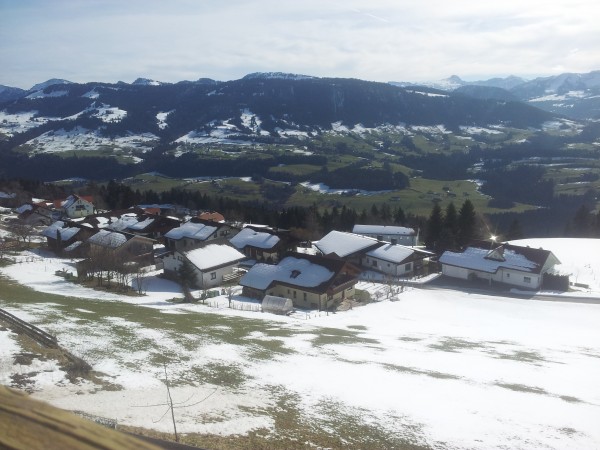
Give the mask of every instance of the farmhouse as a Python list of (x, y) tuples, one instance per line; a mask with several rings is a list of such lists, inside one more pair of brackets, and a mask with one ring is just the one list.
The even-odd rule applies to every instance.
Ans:
[(317, 242), (313, 243), (315, 247), (321, 255), (337, 257), (355, 264), (360, 265), (361, 259), (365, 256), (367, 252), (377, 248), (382, 245), (377, 239), (352, 233), (342, 232), (333, 230)]
[(560, 262), (551, 251), (508, 244), (494, 245), (490, 248), (490, 243), (481, 242), (471, 245), (461, 252), (445, 251), (439, 259), (442, 266), (442, 273), (446, 276), (468, 280), (485, 280), (490, 283), (497, 282), (528, 289), (541, 289), (545, 274), (551, 273), (554, 266)]
[(55, 208), (60, 211), (69, 218), (78, 218), (87, 216), (93, 214), (94, 210), (93, 199), (89, 196), (81, 197), (77, 195), (70, 195), (66, 200), (56, 200), (54, 203)]
[(361, 265), (366, 268), (378, 271), (394, 277), (406, 277), (411, 275), (418, 271), (422, 268), (424, 259), (428, 258), (434, 255), (433, 253), (401, 245), (387, 244), (384, 244), (372, 250), (368, 251), (361, 261)]
[(293, 253), (283, 259), (276, 265), (261, 263), (255, 265), (240, 279), (240, 284), (243, 288), (243, 294), (250, 297), (261, 299), (268, 295), (287, 298), (291, 299), (294, 305), (298, 307), (328, 310), (345, 299), (354, 297), (354, 287), (358, 280), (359, 269), (355, 266), (342, 260), (313, 255)]
[(165, 243), (166, 248), (172, 251), (177, 251), (181, 252), (200, 247), (210, 241), (225, 237), (229, 235), (231, 227), (228, 225), (215, 222), (204, 223), (202, 222), (189, 221), (176, 228), (173, 228), (164, 235)]
[(268, 228), (254, 228), (250, 226), (246, 226), (236, 235), (230, 239), (230, 243), (239, 250), (243, 252), (248, 258), (257, 261), (264, 261), (272, 263), (276, 263), (280, 259), (280, 255), (286, 251), (284, 240), (276, 233)]
[(203, 247), (191, 250), (185, 252), (175, 251), (168, 254), (163, 257), (165, 275), (172, 279), (177, 279), (179, 272), (186, 259), (193, 268), (195, 277), (193, 285), (202, 289), (207, 289), (221, 285), (233, 273), (239, 262), (245, 258), (243, 254), (231, 246), (224, 244), (210, 244)]
[(352, 233), (375, 238), (380, 241), (384, 241), (393, 244), (399, 244), (409, 246), (414, 246), (418, 245), (419, 233), (411, 228), (396, 226), (374, 225), (364, 225), (356, 224), (353, 228)]
[(151, 239), (135, 235), (106, 230), (100, 230), (88, 239), (89, 249), (90, 256), (93, 257), (101, 254), (117, 258), (122, 261), (133, 261), (145, 264), (153, 264), (153, 245), (155, 241)]
[(65, 249), (74, 244), (88, 238), (93, 231), (85, 227), (82, 227), (75, 224), (62, 221), (57, 221), (42, 231), (42, 235), (46, 237), (48, 248), (58, 254), (64, 251)]

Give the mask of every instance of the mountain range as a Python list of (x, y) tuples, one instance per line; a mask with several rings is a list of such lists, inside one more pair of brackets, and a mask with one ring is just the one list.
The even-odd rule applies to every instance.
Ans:
[(390, 82), (390, 84), (406, 88), (413, 86), (424, 86), (448, 92), (460, 93), (477, 98), (486, 98), (525, 102), (547, 111), (578, 120), (585, 119), (600, 119), (600, 71), (593, 71), (585, 74), (565, 73), (556, 76), (542, 77), (531, 80), (527, 80), (513, 76), (468, 82), (455, 75), (443, 80), (438, 81), (414, 83), (408, 82)]

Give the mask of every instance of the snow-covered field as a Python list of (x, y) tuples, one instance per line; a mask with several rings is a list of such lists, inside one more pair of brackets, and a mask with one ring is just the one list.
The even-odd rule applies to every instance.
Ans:
[[(600, 391), (597, 386), (600, 373), (600, 305), (516, 299), (439, 289), (406, 289), (396, 301), (384, 300), (345, 312), (282, 317), (228, 308), (224, 297), (211, 298), (211, 305), (170, 303), (166, 300), (180, 296), (178, 285), (152, 276), (146, 283), (147, 295), (140, 298), (104, 293), (73, 285), (54, 275), (56, 268), (71, 268), (69, 261), (23, 255), (23, 262), (2, 269), (2, 274), (39, 291), (39, 301), (8, 298), (0, 290), (0, 307), (57, 335), (62, 345), (87, 358), (118, 390), (103, 390), (87, 381), (74, 386), (66, 380), (62, 371), (48, 364), (34, 368), (12, 364), (12, 355), (20, 349), (12, 333), (0, 330), (0, 383), (11, 384), (11, 373), (40, 372), (33, 377), (34, 396), (58, 406), (116, 419), (120, 423), (170, 432), (171, 426), (166, 413), (163, 360), (167, 360), (174, 402), (182, 402), (176, 410), (178, 431), (232, 435), (259, 429), (283, 432), (274, 418), (293, 409), (302, 425), (325, 435), (341, 436), (349, 445), (392, 449), (404, 442), (439, 449), (592, 449), (600, 447)], [(600, 240), (543, 240), (529, 243), (552, 249), (565, 266), (579, 267), (580, 278), (591, 278), (598, 261), (587, 258), (578, 264), (577, 257), (600, 254)], [(386, 291), (384, 285), (362, 282), (360, 289)], [(233, 303), (239, 308), (257, 306), (237, 296)], [(600, 296), (596, 283), (588, 290)], [(43, 293), (62, 294), (48, 298)], [(577, 245), (587, 249), (579, 253)]]

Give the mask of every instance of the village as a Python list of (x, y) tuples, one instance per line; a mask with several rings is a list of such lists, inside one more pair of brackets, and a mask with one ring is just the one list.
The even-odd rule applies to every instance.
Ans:
[(0, 244), (3, 256), (9, 249), (29, 244), (37, 238), (43, 250), (70, 263), (71, 269), (62, 269), (57, 275), (99, 289), (116, 289), (140, 295), (144, 294), (144, 280), (149, 273), (180, 283), (185, 301), (192, 302), (226, 291), (231, 299), (233, 286), (241, 287), (241, 296), (261, 303), (262, 310), (286, 315), (294, 310), (335, 311), (373, 300), (355, 287), (360, 280), (375, 281), (388, 286), (386, 297), (393, 297), (407, 285), (422, 286), (441, 277), (447, 281), (460, 280), (479, 288), (521, 289), (532, 292), (546, 290), (565, 292), (570, 289), (569, 273), (560, 268), (560, 261), (550, 250), (495, 241), (494, 235), (487, 241), (473, 241), (459, 251), (446, 251), (437, 254), (421, 245), (418, 230), (402, 226), (355, 224), (351, 232), (333, 230), (315, 241), (299, 241), (291, 232), (266, 225), (232, 222), (216, 211), (192, 211), (176, 205), (139, 205), (123, 210), (97, 210), (91, 197), (72, 195), (65, 199), (49, 201), (38, 199), (17, 205), (14, 194), (1, 193), (0, 200), (5, 214)]
[[(176, 382), (171, 389), (178, 432), (202, 447), (211, 447), (198, 436), (219, 436), (223, 443), (235, 436), (243, 441), (295, 432), (308, 442), (334, 442), (329, 448), (341, 448), (349, 443), (361, 449), (366, 432), (379, 436), (380, 448), (399, 447), (408, 440), (429, 449), (450, 440), (466, 448), (500, 448), (497, 443), (512, 439), (518, 448), (587, 448), (598, 439), (596, 379), (598, 352), (590, 343), (597, 341), (598, 296), (600, 284), (593, 270), (599, 265), (596, 239), (530, 239), (513, 243), (475, 241), (459, 251), (432, 252), (419, 245), (421, 230), (386, 225), (358, 224), (350, 232), (333, 230), (314, 241), (294, 240), (292, 232), (265, 225), (229, 222), (219, 212), (194, 212), (172, 205), (139, 205), (129, 209), (99, 211), (92, 198), (73, 195), (57, 201), (22, 200), (5, 193), (1, 211), (2, 310), (46, 332), (62, 347), (92, 366), (91, 377), (73, 376), (65, 365), (23, 344), (22, 337), (8, 328), (0, 329), (0, 383), (32, 393), (31, 397), (66, 410), (79, 411), (116, 424), (121, 430), (144, 428), (172, 440), (174, 427), (165, 417), (165, 375)], [(484, 435), (463, 434), (463, 426), (482, 428)], [(280, 425), (288, 414), (297, 414), (299, 418)]]

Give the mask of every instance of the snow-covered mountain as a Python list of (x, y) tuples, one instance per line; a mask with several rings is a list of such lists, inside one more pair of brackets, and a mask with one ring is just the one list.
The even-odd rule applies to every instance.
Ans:
[[(600, 71), (593, 71), (586, 74), (566, 73), (555, 76), (537, 78), (529, 81), (513, 76), (502, 78), (494, 78), (487, 80), (468, 82), (455, 75), (439, 81), (415, 83), (405, 82), (390, 82), (390, 84), (403, 87), (420, 85), (445, 91), (455, 91), (478, 98), (517, 100), (529, 103), (547, 111), (576, 119), (600, 119)], [(483, 88), (492, 88), (487, 90)]]

